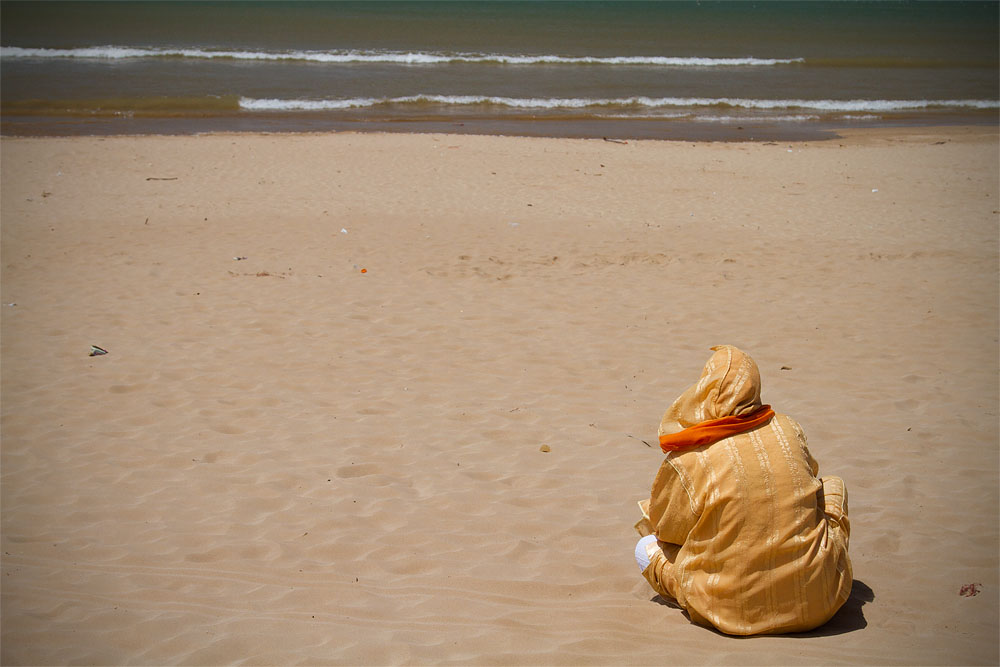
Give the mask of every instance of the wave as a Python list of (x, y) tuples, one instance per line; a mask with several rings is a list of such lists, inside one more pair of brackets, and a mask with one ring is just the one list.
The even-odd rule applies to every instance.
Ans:
[(602, 98), (528, 98), (470, 95), (426, 95), (332, 99), (288, 99), (209, 95), (197, 97), (152, 96), (148, 97), (112, 97), (85, 99), (29, 99), (0, 101), (0, 113), (24, 116), (94, 116), (173, 117), (226, 116), (238, 114), (319, 112), (352, 112), (382, 116), (432, 116), (468, 113), (515, 117), (661, 119), (690, 118), (696, 120), (720, 122), (752, 116), (800, 121), (815, 120), (821, 115), (835, 115), (845, 119), (875, 117), (884, 114), (942, 110), (991, 111), (1000, 108), (1000, 102), (992, 100), (788, 100), (722, 98), (642, 97)]
[(144, 48), (117, 46), (96, 46), (67, 49), (8, 47), (0, 47), (0, 58), (34, 58), (38, 59), (67, 58), (117, 60), (139, 58), (176, 58), (275, 61), (301, 61), (339, 64), (362, 63), (377, 63), (411, 65), (428, 65), (458, 63), (517, 65), (586, 65), (682, 67), (734, 67), (786, 65), (805, 62), (802, 58), (707, 57), (629, 56), (592, 56), (522, 55), (470, 53), (370, 51), (345, 50), (323, 51), (256, 51), (186, 48)]
[(371, 108), (381, 106), (486, 106), (546, 110), (602, 108), (655, 109), (711, 107), (772, 111), (807, 110), (833, 113), (906, 111), (937, 108), (1000, 109), (1000, 100), (800, 100), (796, 99), (780, 100), (725, 98), (657, 98), (643, 97), (611, 98), (516, 98), (496, 96), (416, 95), (388, 98), (360, 98), (313, 100), (305, 99), (239, 98), (239, 108), (249, 111), (316, 111)]
[(0, 47), (0, 58), (15, 59), (83, 59), (112, 60), (154, 58), (216, 59), (246, 61), (300, 61), (331, 64), (374, 63), (408, 65), (433, 65), (459, 63), (509, 65), (578, 65), (659, 67), (669, 68), (805, 66), (819, 68), (996, 68), (997, 58), (974, 59), (957, 57), (944, 59), (901, 57), (857, 57), (815, 58), (793, 57), (783, 58), (680, 56), (580, 56), (541, 54), (509, 54), (436, 51), (322, 50), (300, 50), (266, 51), (205, 48), (108, 46), (65, 48)]

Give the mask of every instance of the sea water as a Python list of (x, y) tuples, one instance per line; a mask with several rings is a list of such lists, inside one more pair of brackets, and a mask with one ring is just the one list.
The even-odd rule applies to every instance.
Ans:
[(1000, 4), (992, 2), (217, 2), (7, 2), (0, 5), (0, 101), (4, 133), (194, 132), (216, 130), (433, 129), (555, 135), (670, 136), (697, 128), (748, 130), (955, 122), (996, 124), (1000, 107)]

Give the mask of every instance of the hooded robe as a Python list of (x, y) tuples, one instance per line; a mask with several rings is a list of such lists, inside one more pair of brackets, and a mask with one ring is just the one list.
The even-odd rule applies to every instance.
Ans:
[[(777, 413), (767, 423), (713, 443), (668, 453), (655, 478), (648, 506), (648, 521), (660, 544), (643, 575), (659, 594), (675, 598), (694, 622), (734, 635), (768, 634), (811, 630), (828, 621), (850, 596), (853, 574), (848, 554), (849, 527), (846, 490), (839, 477), (818, 478), (818, 465), (807, 449), (806, 438), (798, 422)], [(751, 414), (761, 408), (759, 371), (752, 358), (733, 346), (718, 346), (704, 368), (700, 381), (681, 395), (666, 412), (659, 427), (659, 435), (672, 434), (705, 421)]]

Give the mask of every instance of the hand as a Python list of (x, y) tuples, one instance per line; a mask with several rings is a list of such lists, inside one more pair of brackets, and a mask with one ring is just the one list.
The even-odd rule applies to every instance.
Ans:
[(657, 552), (662, 553), (662, 549), (658, 540), (655, 541), (651, 540), (645, 546), (647, 556), (651, 562)]

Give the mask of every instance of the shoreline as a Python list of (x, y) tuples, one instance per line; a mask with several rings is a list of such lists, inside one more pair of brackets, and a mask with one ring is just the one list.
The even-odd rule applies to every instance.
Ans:
[(1000, 124), (996, 111), (966, 114), (922, 114), (918, 116), (901, 115), (877, 120), (846, 121), (841, 119), (801, 121), (773, 121), (758, 119), (734, 122), (646, 119), (573, 119), (546, 117), (535, 119), (476, 118), (356, 119), (333, 119), (323, 114), (276, 114), (264, 116), (180, 118), (66, 117), (29, 117), (8, 115), (0, 118), (0, 137), (25, 136), (66, 137), (73, 136), (192, 136), (223, 133), (248, 134), (358, 133), (445, 134), (488, 136), (512, 136), (589, 139), (598, 138), (646, 140), (725, 142), (763, 141), (817, 141), (835, 139), (840, 133), (861, 130), (906, 130), (912, 128), (976, 127), (997, 128)]
[(975, 140), (988, 140), (991, 136), (1000, 144), (1000, 125), (948, 123), (927, 125), (917, 124), (873, 127), (869, 126), (841, 127), (816, 136), (811, 133), (806, 136), (774, 138), (738, 135), (734, 136), (659, 137), (619, 138), (613, 135), (557, 136), (546, 134), (506, 134), (484, 133), (443, 123), (442, 127), (417, 131), (376, 129), (264, 130), (213, 130), (188, 134), (119, 134), (0, 134), (0, 142), (43, 140), (48, 141), (102, 139), (127, 139), (140, 140), (161, 138), (182, 139), (194, 139), (203, 137), (262, 138), (300, 137), (371, 136), (428, 136), (512, 139), (534, 139), (596, 141), (611, 143), (639, 142), (672, 144), (687, 143), (698, 145), (725, 144), (770, 145), (777, 143), (803, 144), (814, 143), (821, 145), (833, 142), (866, 142), (870, 140), (886, 140), (925, 137), (945, 139), (968, 138)]

